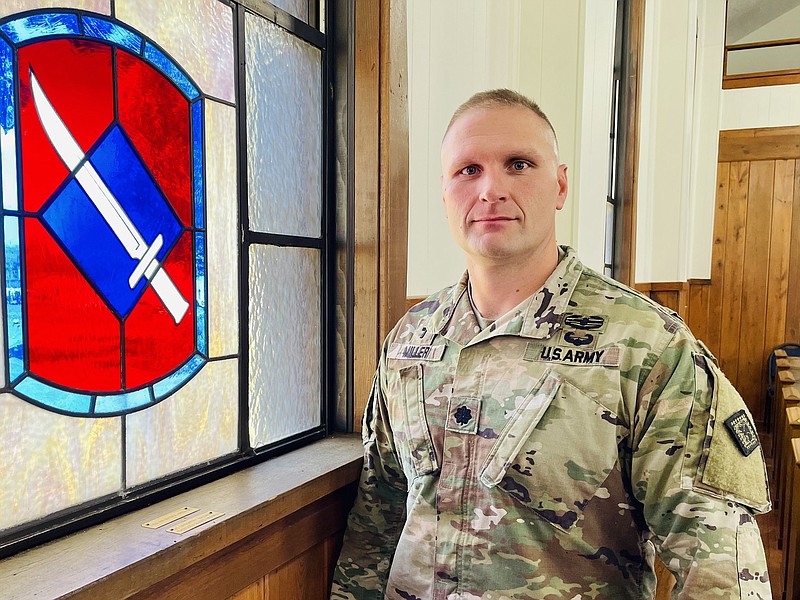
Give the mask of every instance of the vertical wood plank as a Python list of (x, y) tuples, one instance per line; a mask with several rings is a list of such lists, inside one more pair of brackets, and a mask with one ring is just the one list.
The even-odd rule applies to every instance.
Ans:
[(265, 600), (264, 579), (262, 578), (229, 598), (228, 600)]
[(747, 203), (747, 213), (742, 291), (737, 388), (757, 421), (763, 421), (764, 399), (762, 392), (764, 357), (767, 276), (769, 260), (769, 241), (772, 211), (772, 200), (775, 176), (775, 161), (752, 161), (750, 165), (750, 172)]
[(265, 577), (265, 600), (283, 600), (292, 599), (315, 600), (327, 600), (327, 583), (321, 575), (325, 571), (319, 567), (325, 560), (325, 542), (314, 546), (299, 556)]
[(355, 5), (355, 180), (355, 255), (354, 274), (355, 300), (353, 329), (354, 339), (353, 393), (354, 417), (353, 421), (356, 429), (360, 428), (361, 418), (368, 399), (372, 378), (377, 362), (379, 343), (378, 319), (379, 279), (379, 171), (375, 163), (380, 151), (379, 136), (380, 129), (379, 114), (380, 3), (357, 1)]
[(710, 326), (709, 317), (709, 297), (712, 285), (705, 283), (697, 283), (689, 281), (689, 310), (687, 323), (695, 336), (706, 344), (711, 349), (709, 342), (709, 330)]
[(747, 196), (749, 180), (749, 162), (734, 162), (730, 167), (728, 210), (725, 235), (725, 259), (723, 268), (724, 292), (722, 296), (720, 351), (718, 355), (722, 369), (735, 386), (738, 382), (739, 345), (742, 293), (742, 284), (745, 242), (745, 232), (747, 217)]
[(800, 160), (796, 160), (795, 165), (795, 173), (793, 191), (792, 229), (790, 258), (787, 289), (787, 306), (785, 339), (789, 342), (800, 342)]
[[(767, 300), (764, 350), (762, 354), (765, 361), (774, 347), (786, 341), (785, 337), (787, 309), (787, 298), (789, 283), (789, 265), (791, 250), (793, 201), (794, 197), (795, 160), (776, 161), (771, 230), (769, 241), (769, 265), (767, 289)], [(766, 364), (762, 369), (764, 376), (761, 389), (766, 389)]]
[(711, 274), (711, 283), (709, 295), (707, 338), (705, 342), (711, 351), (717, 356), (721, 355), (722, 310), (725, 285), (724, 274), (729, 195), (730, 191), (730, 163), (719, 163), (718, 168), (714, 223)]

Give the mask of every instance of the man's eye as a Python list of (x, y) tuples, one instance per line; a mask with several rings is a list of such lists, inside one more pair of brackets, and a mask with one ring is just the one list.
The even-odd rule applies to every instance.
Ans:
[(512, 164), (512, 169), (518, 171), (524, 170), (525, 169), (529, 167), (529, 163), (519, 160), (521, 161), (514, 161)]
[(470, 165), (461, 170), (461, 173), (465, 175), (473, 175), (477, 174), (478, 170), (478, 169), (475, 165)]

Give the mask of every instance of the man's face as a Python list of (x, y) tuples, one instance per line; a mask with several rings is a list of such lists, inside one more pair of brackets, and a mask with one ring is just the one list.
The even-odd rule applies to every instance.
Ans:
[(455, 240), (467, 255), (468, 266), (502, 264), (530, 265), (542, 257), (545, 250), (555, 246), (555, 212), (563, 207), (567, 192), (566, 165), (559, 165), (555, 137), (546, 122), (529, 109), (517, 105), (472, 109), (463, 114), (452, 126), (444, 139), (441, 152), (443, 201), (450, 228)]

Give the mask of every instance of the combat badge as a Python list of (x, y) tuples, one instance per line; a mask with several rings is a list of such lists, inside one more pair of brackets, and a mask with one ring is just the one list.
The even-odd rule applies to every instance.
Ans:
[(737, 444), (740, 450), (744, 456), (749, 456), (755, 449), (759, 447), (759, 440), (756, 431), (744, 410), (739, 410), (727, 419), (724, 422)]

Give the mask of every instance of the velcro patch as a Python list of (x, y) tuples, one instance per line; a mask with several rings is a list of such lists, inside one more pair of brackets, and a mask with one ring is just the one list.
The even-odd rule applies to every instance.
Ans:
[(749, 456), (760, 444), (756, 431), (744, 410), (739, 410), (724, 421), (726, 426), (736, 442), (740, 450), (744, 456)]
[(619, 367), (619, 347), (604, 348), (596, 350), (588, 349), (581, 349), (559, 346), (543, 346), (539, 344), (529, 343), (522, 359), (533, 362), (537, 361), (541, 362), (556, 363), (578, 366), (587, 366), (598, 365), (608, 367)]
[(419, 360), (432, 361), (440, 361), (447, 345), (439, 345), (435, 346), (429, 345), (401, 344), (391, 344), (387, 357), (391, 359)]

